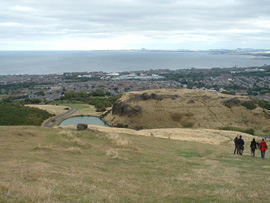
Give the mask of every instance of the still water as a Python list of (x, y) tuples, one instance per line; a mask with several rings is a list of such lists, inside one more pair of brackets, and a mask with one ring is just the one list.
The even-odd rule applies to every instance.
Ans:
[(77, 126), (77, 124), (82, 123), (88, 124), (91, 125), (97, 125), (105, 127), (111, 127), (107, 125), (100, 119), (100, 118), (92, 116), (78, 116), (76, 117), (72, 117), (65, 120), (60, 124), (60, 126), (64, 126), (73, 125)]
[(207, 68), (218, 67), (222, 68), (262, 66), (265, 64), (270, 64), (270, 57), (244, 55), (214, 54), (210, 52), (170, 52), (162, 51), (158, 52), (130, 51), (8, 51), (10, 52), (0, 51), (0, 75), (15, 74), (45, 74), (71, 72), (81, 72), (85, 71), (89, 72), (98, 71), (111, 72), (134, 71), (154, 69), (172, 69), (170, 70), (189, 68)]

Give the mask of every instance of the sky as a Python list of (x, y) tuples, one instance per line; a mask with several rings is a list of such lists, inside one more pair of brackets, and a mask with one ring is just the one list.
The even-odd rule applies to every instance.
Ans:
[(185, 49), (196, 50), (250, 48), (265, 49), (270, 49), (270, 0), (264, 0), (142, 0), (26, 0), (0, 0), (0, 50), (109, 50), (132, 49)]

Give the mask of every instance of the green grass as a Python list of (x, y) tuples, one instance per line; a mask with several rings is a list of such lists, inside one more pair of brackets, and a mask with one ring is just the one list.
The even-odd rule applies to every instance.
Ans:
[(93, 131), (81, 131), (36, 127), (16, 127), (12, 128), (0, 127), (1, 132), (0, 137), (0, 202), (253, 202), (270, 202), (270, 197), (265, 194), (265, 190), (260, 189), (262, 181), (265, 189), (270, 187), (269, 181), (265, 181), (270, 174), (270, 157), (267, 151), (265, 160), (260, 159), (258, 150), (255, 158), (249, 156), (249, 149), (245, 150), (242, 157), (233, 154), (234, 144), (226, 142), (220, 145), (203, 144), (203, 143), (156, 138), (152, 136), (147, 137), (135, 135), (117, 134), (109, 134)]
[(201, 154), (195, 151), (193, 150), (195, 149), (178, 149), (177, 152), (179, 156), (188, 158), (193, 157), (201, 157)]

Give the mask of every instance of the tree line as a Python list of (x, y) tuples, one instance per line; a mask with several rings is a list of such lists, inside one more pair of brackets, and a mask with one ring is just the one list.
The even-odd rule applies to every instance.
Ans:
[(105, 92), (102, 90), (98, 89), (94, 91), (89, 93), (88, 93), (84, 91), (78, 92), (71, 91), (69, 92), (65, 92), (64, 96), (63, 96), (59, 99), (63, 101), (65, 100), (69, 102), (74, 102), (78, 101), (83, 103), (87, 103), (90, 105), (94, 105), (96, 109), (97, 112), (101, 112), (106, 111), (107, 106), (108, 107), (111, 107), (115, 102), (116, 100), (120, 98), (120, 96), (111, 95), (111, 93), (109, 92)]

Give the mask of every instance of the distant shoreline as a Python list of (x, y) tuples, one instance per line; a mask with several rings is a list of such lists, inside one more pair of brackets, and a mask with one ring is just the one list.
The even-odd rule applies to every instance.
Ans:
[(0, 75), (25, 75), (23, 74), (33, 75), (62, 74), (66, 72), (95, 72), (99, 71), (106, 72), (114, 72), (135, 71), (167, 69), (172, 70), (197, 68), (195, 69), (209, 69), (214, 67), (225, 68), (241, 67), (245, 68), (252, 67), (259, 67), (270, 64), (270, 55), (267, 51), (257, 50), (252, 53), (247, 50), (230, 52), (230, 50), (213, 50), (203, 51), (181, 50), (120, 50), (116, 51), (0, 51)]

